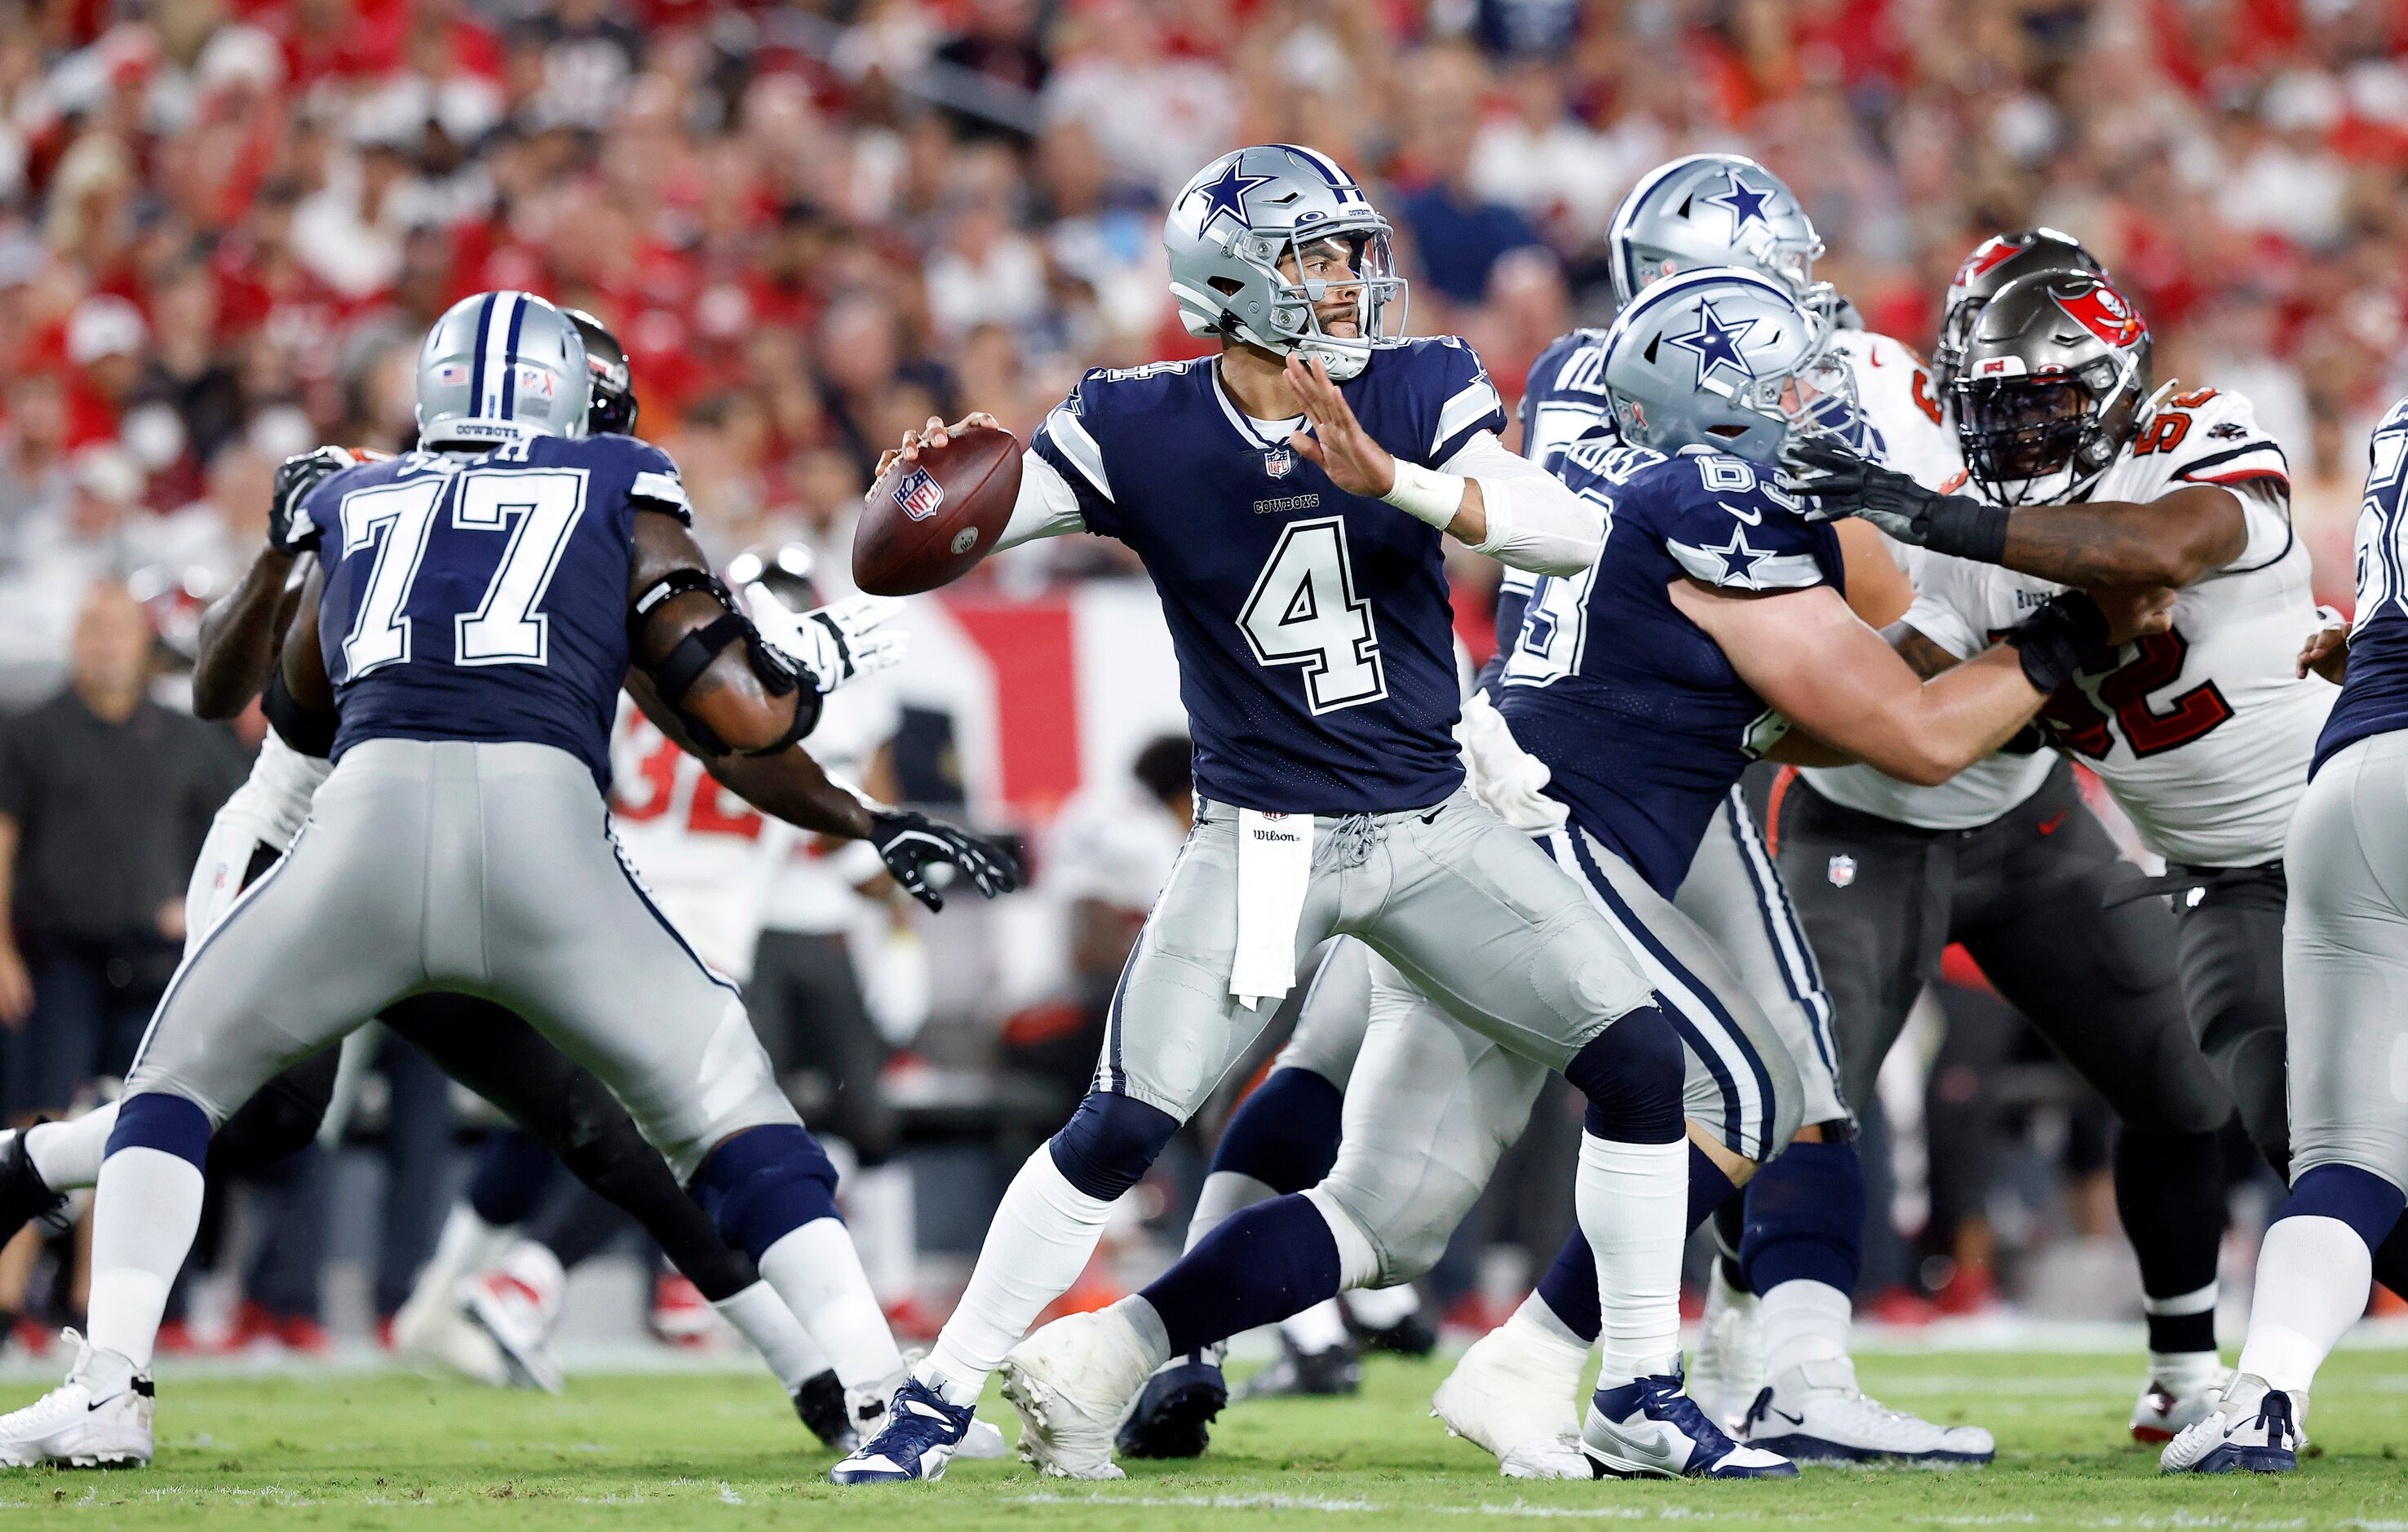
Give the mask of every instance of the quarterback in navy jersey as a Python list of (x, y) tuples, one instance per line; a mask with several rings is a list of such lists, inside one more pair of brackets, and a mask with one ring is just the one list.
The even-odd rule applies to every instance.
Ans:
[[(1392, 274), (1386, 222), (1343, 169), (1307, 147), (1262, 144), (1223, 156), (1190, 180), (1165, 221), (1172, 292), (1190, 332), (1220, 341), (1212, 359), (1091, 374), (1046, 420), (1024, 460), (1020, 502), (998, 546), (1082, 529), (1119, 538), (1141, 557), (1165, 604), (1197, 751), (1197, 821), (1118, 986), (1093, 1088), (1069, 1124), (1024, 1165), (998, 1210), (968, 1292), (877, 1438), (831, 1471), (839, 1483), (934, 1479), (957, 1449), (980, 1390), (996, 1369), (1025, 1422), (1025, 1447), (1050, 1473), (1114, 1478), (1113, 1436), (1149, 1374), (1172, 1355), (1280, 1315), (1299, 1290), (1329, 1296), (1377, 1268), (1372, 1239), (1343, 1207), (1297, 1195), (1246, 1210), (1226, 1237), (1293, 1259), (1240, 1263), (1239, 1281), (1171, 1281), (1014, 1344), (1087, 1261), (1111, 1207), (1258, 1036), (1304, 956), (1332, 934), (1356, 935), (1474, 1032), (1569, 1078), (1592, 1100), (1577, 1193), (1582, 1225), (1616, 1281), (1598, 1297), (1615, 1315), (1598, 1396), (1606, 1471), (1735, 1477), (1795, 1471), (1778, 1458), (1735, 1447), (1680, 1394), (1676, 1268), (1684, 1160), (1682, 1047), (1631, 953), (1574, 882), (1467, 791), (1452, 732), (1459, 712), (1440, 533), (1534, 573), (1574, 574), (1596, 557), (1602, 512), (1498, 442), (1504, 411), (1475, 355), (1458, 341), (1403, 337), (1404, 281)], [(934, 420), (895, 455), (948, 439)]]

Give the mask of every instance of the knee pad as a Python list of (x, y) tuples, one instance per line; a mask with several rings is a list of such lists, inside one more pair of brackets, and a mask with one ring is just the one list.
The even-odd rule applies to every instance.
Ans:
[(1276, 1068), (1242, 1103), (1226, 1126), (1213, 1154), (1211, 1170), (1243, 1174), (1283, 1194), (1301, 1192), (1324, 1180), (1336, 1161), (1342, 1134), (1343, 1095), (1338, 1087), (1310, 1068)]
[(1144, 1174), (1181, 1124), (1167, 1112), (1125, 1095), (1092, 1091), (1082, 1101), (1071, 1120), (1051, 1138), (1048, 1148), (1058, 1169), (1076, 1190), (1105, 1201), (1114, 1200), (1135, 1184)]
[(837, 1217), (835, 1168), (815, 1138), (798, 1124), (776, 1124), (741, 1131), (714, 1148), (696, 1174), (691, 1191), (728, 1243), (740, 1247), (757, 1262), (767, 1249), (792, 1230), (824, 1218)]
[(146, 1092), (123, 1097), (103, 1157), (129, 1148), (150, 1148), (182, 1159), (203, 1170), (213, 1126), (207, 1112), (200, 1106), (181, 1096), (160, 1092)]
[(1588, 1044), (1565, 1067), (1564, 1075), (1589, 1101), (1584, 1124), (1591, 1135), (1617, 1141), (1652, 1144), (1674, 1142), (1684, 1135), (1683, 1095), (1686, 1067), (1684, 1050), (1670, 1022), (1659, 1008), (1651, 1005), (1625, 1013)]
[(1860, 1264), (1866, 1195), (1861, 1163), (1853, 1146), (1801, 1142), (1791, 1144), (1752, 1179), (1747, 1187), (1740, 1259), (1750, 1289), (1760, 1295), (1788, 1280), (1813, 1280), (1853, 1295)]

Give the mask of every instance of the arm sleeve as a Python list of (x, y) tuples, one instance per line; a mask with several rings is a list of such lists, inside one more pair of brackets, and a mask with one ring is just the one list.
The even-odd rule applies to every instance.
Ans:
[(1474, 479), (1480, 483), (1487, 522), (1487, 537), (1470, 547), (1514, 568), (1539, 574), (1566, 576), (1579, 573), (1595, 562), (1604, 544), (1603, 510), (1531, 461), (1506, 451), (1493, 433), (1484, 430), (1474, 435), (1440, 465), (1442, 471)]
[[(1025, 539), (1015, 536), (1031, 490), (1027, 468), (1041, 462), (1059, 484), (1044, 483), (1039, 492), (1050, 496), (1051, 511), (1040, 521), (1032, 508), (1029, 537), (1085, 529), (1107, 537), (1117, 536), (1119, 522), (1116, 489), (1111, 480), (1102, 447), (1089, 427), (1084, 392), (1096, 376), (1092, 373), (1044, 421), (1034, 435), (1024, 464), (1023, 495), (1003, 545)], [(1075, 524), (1061, 523), (1062, 492), (1068, 492), (1077, 518)]]
[(1073, 484), (1033, 447), (1024, 454), (1021, 486), (1011, 516), (996, 546), (998, 551), (1025, 542), (1086, 530), (1086, 525)]

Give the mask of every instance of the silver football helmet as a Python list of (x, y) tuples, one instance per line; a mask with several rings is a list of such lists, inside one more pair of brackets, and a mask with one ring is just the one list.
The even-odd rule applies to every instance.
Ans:
[(1708, 266), (1737, 267), (1773, 279), (1809, 308), (1827, 308), (1836, 303), (1828, 284), (1814, 285), (1811, 271), (1826, 247), (1796, 195), (1783, 180), (1754, 160), (1733, 154), (1703, 153), (1675, 160), (1648, 174), (1621, 203), (1609, 228), (1612, 279), (1619, 303), (1627, 306), (1647, 285), (1667, 276)]
[(2104, 267), (2091, 252), (2070, 235), (2044, 226), (1993, 236), (1980, 244), (1961, 263), (1945, 295), (1941, 333), (1930, 362), (1935, 388), (1944, 399), (1962, 370), (1973, 324), (1987, 303), (2011, 282), (2024, 277), (2048, 271), (2083, 271), (2104, 276)]
[(2078, 498), (2093, 486), (2136, 431), (2154, 385), (2151, 338), (2138, 312), (2104, 278), (2087, 271), (2039, 271), (2005, 284), (1981, 309), (1966, 343), (1962, 369), (1951, 390), (1956, 431), (1971, 479), (1996, 503), (2005, 506), (2055, 504)]
[(422, 446), (494, 446), (538, 436), (585, 437), (592, 380), (586, 351), (574, 322), (549, 302), (523, 292), (504, 291), (476, 294), (453, 306), (430, 329), (420, 351), (417, 379), (419, 436)]
[[(1403, 343), (1409, 284), (1396, 273), (1389, 225), (1349, 175), (1327, 156), (1299, 145), (1271, 144), (1247, 147), (1224, 155), (1199, 171), (1173, 201), (1163, 233), (1174, 295), (1184, 325), (1194, 336), (1241, 340), (1275, 353), (1321, 360), (1333, 380), (1343, 381), (1361, 374), (1373, 351)], [(1354, 294), (1354, 336), (1331, 335), (1321, 324), (1315, 306), (1350, 286)], [(1307, 267), (1328, 257), (1327, 241), (1336, 241), (1347, 276), (1313, 276)]]
[(1823, 419), (1853, 420), (1857, 411), (1852, 370), (1831, 350), (1828, 319), (1809, 310), (1785, 286), (1751, 270), (1710, 266), (1656, 281), (1620, 312), (1603, 342), (1603, 383), (1625, 439), (1665, 452), (1698, 445), (1770, 466), (1791, 436), (1827, 433)]

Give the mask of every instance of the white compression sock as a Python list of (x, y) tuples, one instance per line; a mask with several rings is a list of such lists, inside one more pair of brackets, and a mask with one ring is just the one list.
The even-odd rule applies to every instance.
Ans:
[(1238, 1171), (1215, 1171), (1207, 1175), (1184, 1237), (1184, 1251), (1192, 1251), (1219, 1224), (1244, 1208), (1278, 1196), (1268, 1184)]
[(761, 1356), (790, 1396), (809, 1380), (829, 1369), (831, 1363), (767, 1282), (758, 1281), (712, 1305)]
[(98, 1174), (91, 1253), (88, 1338), (93, 1346), (121, 1353), (139, 1371), (149, 1367), (170, 1287), (188, 1253), (201, 1216), (204, 1189), (202, 1172), (188, 1161), (160, 1150), (134, 1146), (108, 1156)]
[(1680, 1266), (1686, 1235), (1687, 1141), (1636, 1145), (1583, 1133), (1576, 1184), (1576, 1207), (1580, 1225), (1595, 1255), (1599, 1278), (1603, 1365), (1598, 1387), (1615, 1387), (1637, 1377), (1670, 1371), (1678, 1360)]
[(1418, 1311), (1420, 1307), (1418, 1293), (1410, 1281), (1390, 1287), (1355, 1289), (1344, 1295), (1343, 1301), (1349, 1313), (1356, 1323), (1370, 1330), (1385, 1330)]
[(1058, 1169), (1048, 1145), (1039, 1145), (1016, 1175), (993, 1219), (969, 1283), (929, 1355), (914, 1371), (924, 1382), (939, 1380), (949, 1403), (972, 1403), (1007, 1352), (1023, 1338), (1043, 1309), (1071, 1286), (1093, 1255), (1113, 1204), (1078, 1190)]
[(2273, 1388), (2306, 1392), (2323, 1360), (2365, 1310), (2372, 1281), (2370, 1249), (2350, 1225), (2334, 1218), (2310, 1215), (2280, 1218), (2269, 1227), (2259, 1253), (2249, 1330), (2238, 1362), (2238, 1371), (2261, 1377)]
[(1343, 1346), (1349, 1339), (1343, 1312), (1335, 1297), (1324, 1300), (1280, 1322), (1279, 1328), (1298, 1350), (1309, 1354), (1315, 1354)]
[(916, 1295), (916, 1197), (910, 1165), (896, 1161), (853, 1170), (840, 1181), (847, 1224), (874, 1290), (883, 1301), (894, 1302)]
[(848, 1390), (880, 1385), (898, 1377), (904, 1363), (842, 1222), (828, 1216), (789, 1231), (760, 1254), (757, 1263), (763, 1278), (827, 1358)]
[(91, 1187), (96, 1182), (106, 1153), (107, 1141), (118, 1117), (118, 1104), (111, 1102), (74, 1120), (40, 1124), (25, 1130), (26, 1152), (36, 1173), (55, 1193)]
[(1570, 1356), (1575, 1372), (1585, 1362), (1593, 1343), (1570, 1331), (1536, 1290), (1526, 1296), (1501, 1328), (1512, 1330), (1518, 1339), (1558, 1354)]
[(1766, 1347), (1766, 1379), (1772, 1379), (1805, 1362), (1845, 1358), (1853, 1307), (1849, 1296), (1824, 1282), (1801, 1279), (1781, 1282), (1760, 1296), (1759, 1312)]

